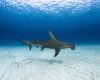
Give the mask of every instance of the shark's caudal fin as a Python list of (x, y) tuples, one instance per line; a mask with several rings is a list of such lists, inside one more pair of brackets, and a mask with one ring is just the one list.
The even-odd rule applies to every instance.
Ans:
[(49, 39), (52, 40), (56, 40), (56, 39), (51, 30), (48, 31), (49, 37)]
[(16, 39), (19, 41), (29, 46), (29, 50), (31, 50), (32, 46), (33, 43), (22, 39)]

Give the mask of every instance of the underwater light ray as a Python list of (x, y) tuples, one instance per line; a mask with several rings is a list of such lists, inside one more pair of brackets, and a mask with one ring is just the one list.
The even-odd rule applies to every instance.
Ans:
[(85, 12), (91, 9), (89, 8), (95, 3), (96, 3), (100, 4), (100, 1), (98, 0), (5, 0), (6, 5), (11, 6), (13, 6), (19, 9), (21, 9), (25, 11), (25, 10), (30, 11), (32, 11), (32, 9), (37, 9), (42, 11), (56, 13), (60, 13), (60, 11), (65, 10), (67, 12), (74, 13), (78, 13)]

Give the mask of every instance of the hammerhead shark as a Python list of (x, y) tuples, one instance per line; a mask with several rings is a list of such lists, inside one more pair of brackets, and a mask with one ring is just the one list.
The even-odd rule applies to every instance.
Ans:
[(65, 42), (58, 40), (57, 39), (54, 35), (51, 30), (48, 31), (49, 37), (49, 39), (44, 41), (45, 40), (34, 40), (30, 42), (30, 41), (25, 40), (21, 39), (16, 39), (19, 41), (29, 46), (29, 50), (31, 50), (33, 45), (36, 45), (38, 48), (40, 46), (41, 47), (41, 51), (42, 51), (46, 48), (55, 49), (55, 53), (54, 57), (56, 57), (59, 53), (61, 49), (71, 48), (71, 50), (75, 50), (75, 45), (67, 42)]

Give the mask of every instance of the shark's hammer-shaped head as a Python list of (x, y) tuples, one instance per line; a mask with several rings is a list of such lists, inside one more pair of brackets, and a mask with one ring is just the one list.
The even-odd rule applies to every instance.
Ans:
[(71, 50), (75, 50), (75, 45), (74, 44), (70, 44), (70, 46)]
[(62, 44), (62, 48), (71, 48), (71, 50), (75, 50), (75, 45), (70, 43), (63, 43), (65, 42), (61, 43)]

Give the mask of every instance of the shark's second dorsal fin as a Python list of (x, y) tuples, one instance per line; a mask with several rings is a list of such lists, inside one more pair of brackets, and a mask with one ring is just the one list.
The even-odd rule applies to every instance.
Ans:
[(51, 30), (48, 31), (49, 37), (49, 39), (52, 40), (56, 40), (56, 39)]

